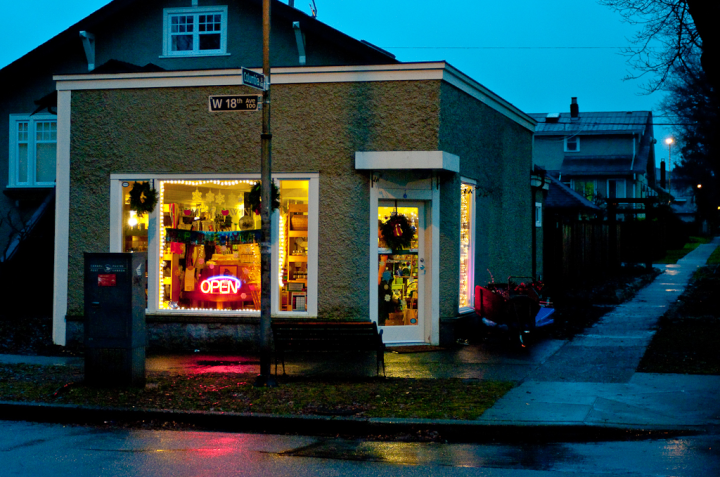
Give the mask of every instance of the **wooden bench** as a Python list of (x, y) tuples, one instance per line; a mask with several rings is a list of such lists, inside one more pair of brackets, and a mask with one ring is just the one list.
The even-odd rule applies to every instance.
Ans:
[(385, 376), (385, 369), (384, 356), (385, 346), (382, 340), (382, 330), (379, 333), (376, 322), (308, 321), (272, 321), (272, 327), (275, 350), (275, 374), (277, 375), (278, 357), (282, 362), (283, 374), (285, 374), (285, 351), (312, 352), (323, 352), (370, 351), (376, 352), (377, 360), (377, 371), (378, 376), (381, 363)]

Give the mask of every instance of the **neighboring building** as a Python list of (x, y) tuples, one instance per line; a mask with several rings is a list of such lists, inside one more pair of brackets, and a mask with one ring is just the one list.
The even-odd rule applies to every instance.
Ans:
[(569, 113), (530, 114), (537, 122), (533, 158), (534, 164), (544, 167), (548, 173), (573, 189), (590, 201), (611, 198), (639, 199), (654, 195), (655, 177), (655, 162), (652, 112), (648, 111), (594, 112), (581, 112), (576, 98), (572, 98)]
[[(665, 161), (661, 161), (661, 168), (656, 168), (656, 182), (658, 190), (668, 193), (672, 198), (671, 207), (675, 215), (683, 221), (690, 223), (696, 220), (697, 205), (695, 201), (695, 196), (696, 184), (691, 180), (681, 175), (677, 174), (675, 170), (664, 171)], [(665, 173), (663, 178), (663, 171)]]
[[(531, 274), (536, 192), (531, 194), (533, 119), (444, 62), (400, 64), (384, 51), (350, 38), (281, 3), (273, 1), (272, 88), (273, 177), (281, 193), (281, 207), (273, 214), (272, 275), (273, 317), (375, 320), (383, 327), (385, 342), (438, 342), (451, 340), (454, 320), (472, 307), (474, 284), (487, 280), (487, 270), (498, 276)], [(257, 112), (213, 112), (211, 98), (258, 92), (241, 84), (238, 65), (257, 67), (261, 62), (261, 1), (189, 3), (117, 0), (0, 72), (0, 77), (22, 72), (29, 65), (43, 65), (33, 89), (14, 84), (22, 103), (1, 102), (6, 119), (11, 112), (27, 114), (29, 128), (32, 99), (44, 98), (57, 117), (48, 119), (57, 149), (56, 176), (44, 186), (57, 182), (53, 331), (55, 343), (64, 344), (81, 339), (83, 306), (83, 252), (148, 251), (148, 329), (151, 345), (185, 347), (255, 343), (258, 322), (259, 258), (258, 221), (249, 208), (251, 187), (259, 179), (261, 115)], [(379, 225), (393, 219), (395, 212), (407, 217), (416, 232), (404, 251), (388, 249), (379, 237)], [(130, 210), (130, 191), (146, 182), (160, 193), (155, 211), (140, 218)], [(43, 139), (45, 125), (36, 127), (35, 138)], [(205, 26), (202, 34), (189, 27), (191, 23)]]

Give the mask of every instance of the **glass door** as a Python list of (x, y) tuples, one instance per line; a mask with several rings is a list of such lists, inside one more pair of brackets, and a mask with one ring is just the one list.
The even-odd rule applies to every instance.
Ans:
[(397, 342), (423, 342), (424, 333), (423, 307), (425, 262), (424, 253), (424, 206), (423, 202), (400, 201), (387, 201), (381, 200), (378, 204), (378, 296), (377, 323), (383, 331), (383, 339), (386, 343)]

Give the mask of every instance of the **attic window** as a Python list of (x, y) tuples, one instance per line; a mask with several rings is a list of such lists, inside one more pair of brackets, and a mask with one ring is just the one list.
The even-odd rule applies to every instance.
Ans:
[(573, 136), (569, 137), (565, 137), (565, 146), (564, 148), (565, 152), (579, 152), (580, 150), (580, 141), (578, 136)]
[(548, 113), (545, 119), (546, 124), (547, 123), (556, 123), (559, 121), (560, 115), (559, 113)]
[(226, 54), (227, 34), (227, 6), (215, 6), (211, 7), (171, 8), (164, 9), (163, 40), (163, 56), (167, 57), (188, 56), (201, 56), (222, 55)]

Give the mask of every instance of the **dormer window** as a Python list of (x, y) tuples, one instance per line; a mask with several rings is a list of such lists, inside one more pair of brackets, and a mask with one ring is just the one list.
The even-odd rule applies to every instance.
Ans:
[(565, 152), (579, 152), (580, 150), (580, 141), (578, 136), (574, 136), (570, 137), (566, 137), (565, 140), (565, 149), (564, 147)]
[(163, 56), (167, 57), (208, 56), (226, 54), (227, 34), (227, 6), (172, 8), (164, 9), (164, 25)]

